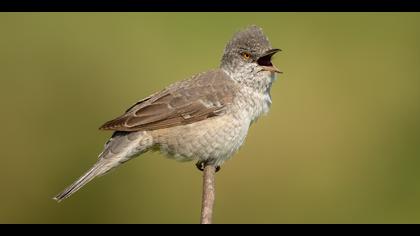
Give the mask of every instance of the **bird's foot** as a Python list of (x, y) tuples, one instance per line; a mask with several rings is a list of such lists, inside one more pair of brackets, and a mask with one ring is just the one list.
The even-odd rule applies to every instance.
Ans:
[[(204, 169), (207, 164), (207, 163), (203, 161), (200, 161), (196, 163), (196, 167), (201, 171), (204, 171)], [(221, 168), (220, 166), (216, 166), (216, 174)]]
[(196, 163), (196, 166), (198, 170), (203, 171), (204, 171), (205, 163), (200, 161)]

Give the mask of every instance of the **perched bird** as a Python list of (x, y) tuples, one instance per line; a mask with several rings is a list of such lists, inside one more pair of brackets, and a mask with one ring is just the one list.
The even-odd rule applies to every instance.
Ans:
[(200, 73), (189, 79), (177, 82), (158, 92), (134, 104), (122, 115), (102, 125), (99, 129), (115, 131), (112, 136), (106, 143), (103, 152), (99, 155), (99, 159), (94, 166), (81, 177), (53, 199), (60, 201), (67, 198), (93, 179), (149, 150), (158, 150), (179, 161), (187, 161), (196, 160), (198, 168), (202, 170), (206, 164), (216, 165), (217, 169), (236, 152), (243, 143), (251, 124), (263, 114), (268, 112), (271, 104), (270, 90), (273, 82), (280, 71), (271, 63), (272, 56), (280, 50), (272, 48), (267, 38), (260, 27), (252, 25), (236, 33), (226, 46), (218, 69)]

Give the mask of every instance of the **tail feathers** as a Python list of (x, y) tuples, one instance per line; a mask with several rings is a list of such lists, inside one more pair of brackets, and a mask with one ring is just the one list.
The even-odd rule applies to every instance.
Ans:
[(88, 171), (76, 181), (72, 184), (69, 186), (63, 191), (53, 198), (55, 200), (59, 202), (69, 197), (77, 191), (96, 177), (104, 174), (114, 167), (116, 167), (113, 165), (107, 160), (101, 160), (97, 163)]
[(121, 132), (117, 131), (106, 144), (103, 152), (99, 156), (98, 162), (88, 171), (76, 181), (55, 197), (53, 199), (59, 202), (69, 197), (77, 191), (96, 177), (104, 174), (121, 164), (147, 151), (153, 145), (152, 137), (143, 131), (139, 132)]

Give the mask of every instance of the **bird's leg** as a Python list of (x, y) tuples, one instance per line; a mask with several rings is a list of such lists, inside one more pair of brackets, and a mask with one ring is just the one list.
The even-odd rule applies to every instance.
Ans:
[[(201, 171), (203, 171), (205, 167), (207, 164), (207, 162), (205, 161), (199, 161), (196, 163), (196, 167)], [(222, 168), (219, 166), (214, 167), (216, 168), (216, 173)]]

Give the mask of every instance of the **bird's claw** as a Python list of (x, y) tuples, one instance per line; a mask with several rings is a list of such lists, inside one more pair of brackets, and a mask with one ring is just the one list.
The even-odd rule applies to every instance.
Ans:
[(197, 169), (201, 171), (204, 171), (205, 164), (204, 166), (205, 163), (203, 162), (197, 162), (196, 165)]
[[(196, 163), (196, 167), (201, 171), (204, 171), (204, 169), (207, 163), (202, 161), (200, 161)], [(216, 166), (215, 168), (216, 168), (215, 172), (217, 173), (221, 168), (220, 166)]]

